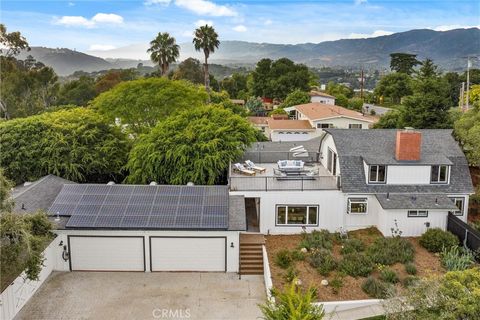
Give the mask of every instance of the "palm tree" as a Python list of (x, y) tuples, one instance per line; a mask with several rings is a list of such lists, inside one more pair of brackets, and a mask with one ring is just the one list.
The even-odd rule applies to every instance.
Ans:
[(220, 42), (218, 39), (218, 35), (213, 27), (206, 25), (198, 27), (195, 31), (193, 42), (196, 51), (201, 51), (203, 50), (205, 58), (204, 67), (204, 76), (205, 86), (208, 93), (210, 93), (210, 84), (208, 68), (208, 59), (211, 53), (215, 52), (215, 49), (219, 47)]
[(152, 62), (159, 64), (160, 70), (162, 76), (166, 76), (170, 64), (176, 61), (179, 56), (179, 45), (176, 44), (175, 38), (170, 36), (168, 32), (159, 33), (155, 39), (150, 42), (150, 47), (147, 51), (150, 55)]

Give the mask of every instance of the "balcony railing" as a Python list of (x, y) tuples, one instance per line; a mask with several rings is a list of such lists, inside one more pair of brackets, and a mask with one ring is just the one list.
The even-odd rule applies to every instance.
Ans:
[(317, 176), (306, 176), (284, 177), (268, 176), (260, 177), (234, 176), (229, 178), (229, 183), (230, 191), (296, 191), (319, 190), (336, 190), (340, 188), (340, 176), (324, 175), (326, 176), (315, 175)]
[(238, 162), (243, 162), (247, 160), (253, 161), (255, 163), (275, 163), (280, 160), (301, 160), (305, 162), (318, 162), (319, 156), (319, 152), (292, 152), (284, 151), (286, 152), (278, 151), (264, 151), (260, 150), (258, 151), (248, 151), (244, 153), (242, 157)]

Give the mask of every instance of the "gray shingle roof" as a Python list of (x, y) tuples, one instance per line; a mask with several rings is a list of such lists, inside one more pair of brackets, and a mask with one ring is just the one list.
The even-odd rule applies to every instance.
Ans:
[(15, 187), (12, 193), (13, 198), (15, 203), (14, 212), (21, 213), (34, 212), (38, 210), (46, 210), (51, 206), (64, 184), (74, 184), (74, 182), (64, 179), (54, 175), (47, 175), (30, 184)]
[[(419, 130), (422, 134), (422, 159), (427, 159), (432, 163), (434, 158), (447, 159), (451, 163), (450, 184), (440, 185), (367, 185), (363, 164), (364, 158), (371, 162), (374, 161), (378, 164), (391, 164), (395, 153), (396, 129), (353, 130), (345, 129), (325, 129), (332, 136), (339, 156), (342, 190), (347, 193), (470, 193), (474, 192), (467, 161), (462, 151), (452, 135), (452, 130), (436, 129), (429, 129)], [(395, 160), (395, 163), (410, 164), (417, 164), (414, 162), (399, 162)], [(419, 164), (433, 164), (420, 161)]]
[(458, 209), (451, 199), (449, 199), (446, 195), (442, 194), (389, 194), (387, 198), (387, 194), (376, 194), (376, 197), (383, 209), (432, 209), (436, 208), (441, 209), (447, 209), (456, 210)]

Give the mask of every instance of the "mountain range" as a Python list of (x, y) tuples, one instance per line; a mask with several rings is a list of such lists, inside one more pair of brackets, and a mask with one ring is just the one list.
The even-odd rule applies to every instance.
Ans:
[[(286, 57), (296, 62), (303, 63), (311, 67), (335, 67), (376, 69), (380, 70), (389, 67), (390, 53), (401, 52), (417, 54), (419, 59), (430, 58), (444, 70), (459, 71), (464, 70), (466, 66), (466, 56), (471, 55), (480, 56), (480, 29), (475, 28), (444, 31), (436, 31), (428, 29), (412, 30), (374, 38), (354, 39), (345, 39), (318, 43), (289, 44), (256, 43), (240, 41), (222, 41), (219, 49), (209, 58), (212, 63), (228, 65), (253, 65), (262, 58), (276, 59)], [(146, 50), (149, 44), (145, 43), (104, 51), (90, 51), (88, 54), (67, 49), (53, 49), (41, 47), (32, 47), (31, 52), (22, 52), (19, 58), (24, 58), (29, 54), (38, 60), (54, 68), (59, 75), (67, 75), (79, 70), (90, 72), (104, 69), (136, 67), (139, 62), (145, 65), (152, 65), (148, 58)], [(195, 51), (191, 43), (181, 43), (181, 60), (189, 57), (202, 58), (201, 53)], [(478, 59), (473, 63), (478, 65)]]

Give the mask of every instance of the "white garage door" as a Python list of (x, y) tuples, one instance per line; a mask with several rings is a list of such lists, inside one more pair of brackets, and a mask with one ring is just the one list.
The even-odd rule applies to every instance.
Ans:
[(150, 237), (151, 267), (151, 271), (217, 271), (226, 272), (226, 238), (199, 238), (177, 237)]
[(145, 266), (144, 261), (144, 237), (89, 237), (69, 236), (70, 258), (71, 270), (100, 271), (144, 271)]

